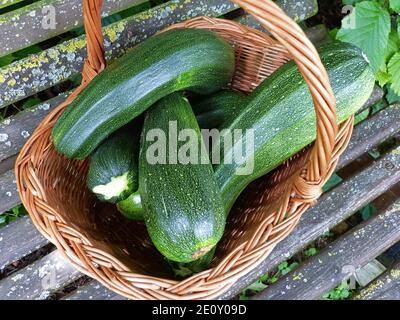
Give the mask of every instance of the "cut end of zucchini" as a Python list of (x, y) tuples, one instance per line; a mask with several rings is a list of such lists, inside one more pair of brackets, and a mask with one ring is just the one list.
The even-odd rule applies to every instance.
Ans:
[(120, 196), (125, 191), (129, 190), (129, 180), (128, 176), (129, 174), (128, 172), (123, 175), (118, 177), (113, 177), (109, 183), (105, 185), (101, 185), (94, 187), (92, 191), (96, 194), (102, 196), (103, 199), (107, 201)]

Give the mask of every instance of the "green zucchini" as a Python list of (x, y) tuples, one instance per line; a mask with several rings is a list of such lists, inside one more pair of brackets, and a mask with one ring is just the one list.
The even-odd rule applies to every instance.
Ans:
[(116, 203), (126, 199), (135, 191), (138, 189), (138, 158), (140, 142), (140, 133), (141, 125), (136, 120), (134, 123), (120, 129), (114, 133), (99, 146), (93, 154), (90, 159), (87, 181), (87, 187), (102, 201), (106, 201), (112, 203)]
[[(193, 102), (192, 107), (199, 125), (200, 129), (211, 129), (224, 127), (224, 123), (229, 123), (244, 107), (246, 100), (246, 96), (240, 92), (228, 90), (223, 90), (209, 96), (204, 97), (200, 100)], [(143, 209), (140, 198), (139, 192), (135, 192), (128, 198), (117, 204), (117, 207), (120, 212), (128, 218), (132, 220), (143, 220)]]
[[(140, 154), (139, 159), (139, 187), (144, 213), (145, 222), (150, 236), (157, 249), (169, 260), (186, 263), (199, 259), (216, 245), (223, 235), (225, 224), (225, 215), (220, 193), (198, 124), (189, 102), (180, 93), (175, 93), (159, 101), (146, 115), (143, 128)], [(185, 137), (186, 141), (182, 141), (183, 137), (175, 140), (176, 147), (169, 138), (168, 148), (164, 142), (165, 138), (154, 136), (156, 131), (163, 133), (168, 137), (175, 132), (181, 133), (190, 130), (190, 138)], [(173, 154), (180, 156), (187, 146), (191, 148), (197, 148), (199, 156), (184, 164), (181, 157), (175, 158)], [(162, 157), (159, 159), (150, 158), (153, 154)]]
[(118, 211), (122, 213), (125, 217), (131, 220), (139, 221), (143, 221), (143, 207), (141, 201), (141, 197), (139, 191), (137, 191), (133, 193), (127, 198), (117, 203), (117, 207)]
[[(253, 129), (255, 138), (254, 169), (250, 175), (244, 176), (236, 175), (236, 170), (241, 164), (221, 164), (214, 167), (215, 174), (222, 193), (223, 201), (227, 215), (237, 198), (247, 185), (259, 177), (264, 175), (314, 141), (316, 137), (316, 117), (310, 92), (295, 63), (289, 62), (276, 71), (272, 76), (267, 79), (252, 93), (247, 98), (247, 103), (240, 115), (225, 127), (230, 130), (241, 129)], [(372, 93), (375, 81), (373, 71), (361, 50), (349, 44), (340, 42), (332, 42), (320, 47), (319, 53), (329, 75), (334, 93), (337, 100), (337, 107), (338, 123), (341, 123), (363, 106)], [(227, 154), (234, 152), (231, 148)], [(248, 161), (246, 157), (243, 162)]]
[(223, 128), (244, 109), (246, 102), (246, 96), (240, 92), (229, 90), (223, 90), (214, 94), (207, 96), (200, 100), (192, 103), (192, 106), (198, 122), (201, 129), (212, 129), (216, 128), (219, 129)]
[(70, 158), (84, 159), (91, 154), (106, 137), (141, 114), (161, 98), (173, 92), (187, 90), (204, 94), (210, 94), (220, 89), (231, 80), (235, 66), (234, 49), (224, 40), (211, 31), (196, 29), (175, 29), (153, 36), (135, 47), (100, 73), (87, 87), (65, 110), (56, 123), (52, 131), (53, 142), (57, 151)]
[[(250, 128), (254, 133), (254, 152), (247, 153), (242, 159), (231, 164), (224, 163), (224, 156), (233, 156), (236, 144), (225, 148), (223, 136), (221, 140), (221, 149), (226, 152), (221, 156), (222, 162), (214, 167), (216, 177), (222, 193), (222, 198), (227, 214), (237, 198), (249, 183), (264, 175), (314, 141), (316, 137), (316, 117), (310, 92), (295, 63), (289, 62), (280, 68), (267, 79), (250, 95), (245, 110), (226, 128), (231, 132), (237, 129), (243, 130), (242, 142), (247, 142), (245, 132)], [(320, 47), (319, 52), (321, 59), (327, 70), (337, 102), (337, 120), (339, 124), (347, 119), (364, 105), (372, 93), (375, 81), (374, 75), (369, 63), (360, 49), (350, 44), (339, 42), (334, 42)], [(255, 166), (249, 175), (237, 175), (237, 169), (252, 162)]]

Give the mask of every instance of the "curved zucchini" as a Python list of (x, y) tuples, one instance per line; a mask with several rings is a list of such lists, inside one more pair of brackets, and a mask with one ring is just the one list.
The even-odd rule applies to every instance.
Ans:
[[(224, 154), (221, 155), (221, 164), (215, 166), (215, 175), (221, 190), (226, 212), (228, 213), (237, 198), (249, 183), (269, 172), (311, 143), (316, 139), (316, 117), (310, 92), (295, 63), (289, 62), (276, 71), (257, 88), (248, 98), (248, 103), (243, 112), (226, 128), (231, 132), (237, 129), (243, 130), (242, 141), (246, 141), (245, 131), (252, 129), (254, 136), (254, 152), (247, 153), (242, 161), (231, 164), (224, 163)], [(373, 71), (361, 50), (350, 44), (338, 42), (334, 42), (320, 47), (319, 53), (328, 73), (337, 102), (337, 123), (342, 123), (363, 106), (372, 93), (375, 81)], [(238, 175), (236, 170), (250, 163), (255, 164), (249, 175)], [(224, 150), (224, 140), (221, 138), (221, 148), (228, 157), (234, 155), (235, 144)]]
[[(222, 237), (225, 225), (225, 216), (220, 193), (195, 116), (188, 101), (179, 94), (175, 93), (159, 101), (147, 114), (144, 123), (139, 160), (139, 187), (144, 213), (145, 222), (150, 236), (157, 249), (168, 259), (177, 262), (191, 262), (200, 258), (214, 247)], [(176, 128), (176, 132), (181, 133), (183, 129), (188, 133), (188, 141), (182, 141), (178, 139), (176, 147), (163, 144), (163, 137), (153, 135), (157, 132), (162, 133), (167, 137), (175, 131), (172, 125)], [(198, 149), (199, 156), (185, 164), (180, 161), (175, 161), (173, 154), (181, 153), (188, 146)], [(152, 151), (163, 158), (153, 162)]]
[(175, 29), (153, 36), (135, 47), (100, 73), (66, 109), (62, 114), (53, 128), (52, 135), (54, 144), (57, 151), (70, 158), (84, 159), (93, 152), (106, 137), (141, 114), (161, 98), (173, 92), (185, 90), (207, 94), (217, 91), (229, 82), (233, 74), (235, 66), (234, 49), (225, 41), (211, 31), (196, 29)]

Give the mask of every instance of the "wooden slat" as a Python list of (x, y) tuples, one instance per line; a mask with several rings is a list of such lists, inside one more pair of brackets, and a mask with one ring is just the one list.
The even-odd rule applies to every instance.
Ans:
[(338, 169), (342, 168), (365, 153), (371, 150), (400, 131), (400, 105), (392, 105), (381, 111), (357, 125), (353, 133), (348, 149), (341, 157), (338, 165)]
[(24, 257), (48, 244), (48, 240), (43, 237), (35, 227), (29, 217), (25, 216), (20, 218), (16, 221), (5, 226), (0, 229), (0, 271), (12, 263)]
[(0, 162), (6, 159), (17, 155), (22, 147), (44, 117), (56, 106), (66, 99), (67, 94), (61, 94), (59, 96), (40, 104), (37, 106), (23, 111), (14, 116), (8, 118), (0, 122)]
[(61, 299), (63, 300), (126, 300), (125, 298), (111, 291), (96, 281), (94, 280), (89, 283), (81, 287), (75, 291)]
[[(37, 54), (35, 54), (0, 69), (0, 108), (20, 100), (35, 93), (46, 89), (73, 76), (81, 71), (86, 54), (86, 43), (85, 36), (81, 36)], [(174, 23), (186, 20), (200, 15), (219, 16), (238, 8), (228, 0), (174, 0), (120, 21), (103, 28), (106, 57), (109, 60), (120, 56), (124, 51), (158, 31)]]
[(387, 271), (371, 283), (352, 298), (354, 300), (400, 300), (400, 261), (394, 267)]
[[(82, 5), (82, 0), (41, 0), (16, 10), (7, 13), (0, 16), (0, 31), (2, 35), (0, 39), (0, 57), (53, 37), (83, 25), (83, 19), (82, 14), (83, 10)], [(102, 16), (104, 17), (147, 1), (148, 0), (104, 0), (102, 8)], [(54, 13), (54, 26), (50, 25), (49, 16)]]
[(311, 258), (297, 269), (252, 298), (256, 300), (313, 300), (321, 298), (322, 295), (338, 285), (342, 281), (350, 274), (376, 257), (396, 242), (400, 240), (400, 198), (389, 208), (375, 217), (363, 223), (341, 237), (322, 251), (321, 253)]
[(10, 170), (0, 176), (0, 214), (12, 208), (20, 203), (20, 200), (17, 189), (15, 177), (14, 170)]
[(322, 196), (315, 207), (312, 208), (303, 216), (298, 225), (292, 233), (276, 247), (269, 257), (253, 270), (243, 277), (226, 293), (218, 297), (221, 299), (233, 298), (244, 289), (269, 271), (276, 267), (282, 262), (288, 259), (300, 250), (344, 220), (388, 190), (400, 181), (400, 147), (393, 151), (374, 163), (369, 167), (358, 174), (347, 180), (330, 192)]
[(66, 262), (58, 251), (53, 251), (53, 252), (39, 260), (19, 271), (0, 281), (0, 297), (5, 300), (41, 300), (45, 299), (55, 292), (81, 277), (81, 275), (73, 266)]

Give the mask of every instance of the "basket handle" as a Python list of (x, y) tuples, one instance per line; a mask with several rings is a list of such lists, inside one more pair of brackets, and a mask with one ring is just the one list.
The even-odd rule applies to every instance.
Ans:
[(104, 53), (103, 35), (101, 27), (101, 16), (102, 0), (83, 0), (83, 11), (84, 25), (87, 41), (87, 56), (82, 73), (83, 77), (82, 82), (83, 86), (87, 85), (93, 78), (105, 68), (106, 63)]
[(281, 8), (271, 0), (231, 0), (257, 19), (262, 25), (268, 29), (271, 33), (287, 50), (297, 65), (310, 90), (313, 100), (316, 114), (317, 134), (316, 142), (313, 148), (306, 172), (304, 173), (295, 180), (294, 185), (297, 192), (304, 200), (311, 202), (319, 198), (322, 192), (321, 189), (326, 177), (330, 174), (335, 143), (338, 132), (338, 128), (336, 116), (336, 102), (326, 70), (322, 63), (318, 53), (314, 46), (297, 23), (287, 16)]

